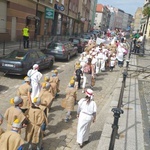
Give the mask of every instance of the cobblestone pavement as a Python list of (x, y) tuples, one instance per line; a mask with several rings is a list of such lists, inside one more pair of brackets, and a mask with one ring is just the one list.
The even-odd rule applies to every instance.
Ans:
[[(77, 104), (75, 107), (74, 113), (73, 111), (71, 120), (67, 123), (64, 122), (64, 120), (66, 112), (62, 108), (60, 105), (61, 104), (61, 100), (65, 97), (65, 90), (69, 81), (70, 78), (73, 74), (73, 65), (77, 60), (77, 58), (73, 58), (70, 62), (56, 62), (53, 68), (54, 69), (58, 69), (61, 82), (60, 83), (60, 89), (61, 91), (59, 97), (54, 101), (50, 112), (48, 117), (49, 123), (47, 127), (46, 133), (46, 137), (44, 137), (43, 142), (44, 150), (70, 150), (79, 149), (78, 145), (76, 143), (76, 133), (77, 121), (76, 114)], [(116, 67), (113, 72), (108, 72), (108, 71), (100, 73), (96, 78), (96, 84), (93, 90), (94, 90), (94, 98), (96, 102), (98, 107), (97, 118), (96, 122), (91, 126), (90, 142), (81, 149), (90, 150), (92, 150), (90, 149), (96, 150), (101, 134), (105, 120), (106, 119), (110, 101), (109, 97), (113, 91), (114, 88), (119, 76), (122, 75), (120, 68)], [(23, 79), (22, 81), (23, 77), (15, 76), (2, 76), (1, 72), (0, 79), (0, 98), (1, 102), (0, 111), (3, 115), (5, 111), (10, 105), (8, 100), (14, 96), (15, 96), (16, 90), (21, 83), (22, 85)], [(85, 96), (85, 95), (81, 93), (81, 90), (78, 90), (78, 100), (83, 97)], [(51, 73), (47, 70), (41, 72), (44, 74)], [(6, 122), (4, 121), (3, 127), (5, 128)]]

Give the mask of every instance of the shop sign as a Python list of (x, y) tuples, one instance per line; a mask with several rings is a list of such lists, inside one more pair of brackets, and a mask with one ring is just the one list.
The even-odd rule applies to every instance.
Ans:
[(54, 7), (56, 10), (64, 11), (65, 9), (66, 8), (62, 5), (55, 4)]
[(46, 7), (45, 10), (45, 18), (48, 19), (54, 19), (54, 9), (52, 9), (48, 7)]

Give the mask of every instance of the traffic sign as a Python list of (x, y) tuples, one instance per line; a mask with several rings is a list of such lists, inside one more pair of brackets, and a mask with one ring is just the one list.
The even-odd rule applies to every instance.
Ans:
[(48, 19), (54, 19), (54, 9), (52, 9), (48, 7), (46, 7), (45, 10), (45, 18)]

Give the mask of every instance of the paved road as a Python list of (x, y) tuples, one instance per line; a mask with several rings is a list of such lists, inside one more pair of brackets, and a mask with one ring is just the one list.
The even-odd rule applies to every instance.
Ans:
[[(43, 142), (44, 150), (70, 150), (79, 149), (78, 145), (76, 143), (76, 131), (77, 123), (76, 112), (77, 106), (75, 106), (75, 110), (72, 114), (72, 119), (67, 123), (64, 122), (65, 115), (66, 111), (62, 109), (60, 105), (61, 101), (65, 96), (65, 88), (66, 88), (71, 76), (73, 75), (73, 66), (74, 64), (77, 60), (77, 58), (73, 58), (70, 62), (56, 62), (53, 68), (54, 69), (58, 69), (61, 82), (60, 83), (60, 90), (61, 88), (60, 96), (56, 99), (55, 100), (52, 106), (52, 108), (48, 117), (49, 121), (49, 123), (46, 131), (47, 135), (44, 139)], [(116, 67), (113, 72), (106, 72), (100, 73), (100, 74), (96, 79), (96, 84), (94, 88), (95, 101), (96, 101), (98, 108), (97, 119), (96, 123), (92, 124), (91, 128), (91, 132), (90, 139), (91, 142), (84, 146), (82, 149), (89, 150), (94, 149), (92, 150), (96, 150), (103, 128), (109, 107), (109, 104), (111, 99), (109, 98), (120, 75), (122, 75), (120, 68)], [(19, 85), (23, 83), (23, 77), (15, 76), (2, 76), (2, 72), (0, 78), (0, 98), (1, 102), (0, 111), (3, 115), (5, 111), (10, 105), (9, 102), (10, 98), (14, 97), (17, 89)], [(79, 99), (85, 96), (81, 93), (80, 89), (77, 94)], [(47, 70), (41, 72), (44, 74), (51, 74), (51, 72)], [(3, 127), (5, 128), (5, 126), (6, 122), (4, 121)]]

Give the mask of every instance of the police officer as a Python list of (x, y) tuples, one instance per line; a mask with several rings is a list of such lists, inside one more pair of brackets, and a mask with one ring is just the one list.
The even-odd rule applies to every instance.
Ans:
[(26, 27), (24, 27), (22, 31), (23, 33), (23, 38), (24, 44), (24, 48), (29, 48), (29, 29), (27, 25)]

